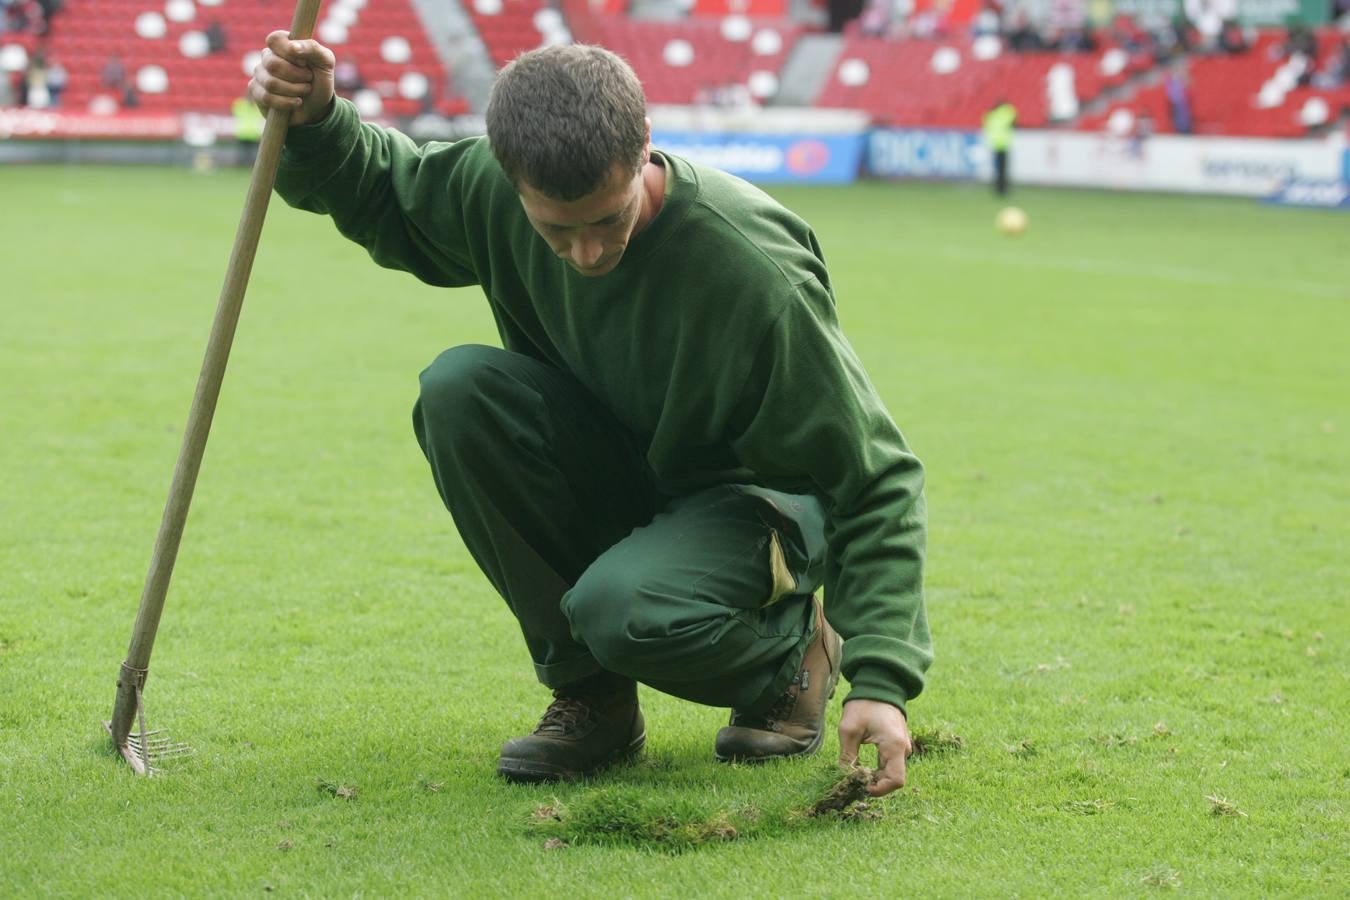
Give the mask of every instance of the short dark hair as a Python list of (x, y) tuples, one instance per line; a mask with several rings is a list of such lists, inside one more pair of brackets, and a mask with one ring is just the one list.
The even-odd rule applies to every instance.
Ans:
[(575, 44), (545, 47), (519, 55), (502, 70), (493, 86), (486, 113), (486, 126), (493, 153), (507, 175), (519, 189), (522, 183), (554, 199), (572, 201), (593, 192), (608, 182), (617, 163), (637, 174), (647, 138), (645, 96), (636, 74), (622, 58), (599, 46)]

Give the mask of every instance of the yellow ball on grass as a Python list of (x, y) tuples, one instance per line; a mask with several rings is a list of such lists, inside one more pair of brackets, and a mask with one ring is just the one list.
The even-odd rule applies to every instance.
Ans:
[(1000, 210), (996, 217), (995, 226), (1000, 233), (1010, 236), (1018, 236), (1025, 232), (1029, 223), (1027, 215), (1023, 210), (1017, 207), (1009, 206)]

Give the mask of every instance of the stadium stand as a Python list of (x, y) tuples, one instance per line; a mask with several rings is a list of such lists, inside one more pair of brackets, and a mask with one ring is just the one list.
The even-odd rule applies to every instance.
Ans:
[[(229, 113), (232, 102), (242, 95), (263, 36), (289, 23), (288, 5), (245, 0), (168, 0), (167, 4), (137, 0), (69, 0), (42, 43), (48, 60), (61, 62), (70, 75), (62, 101), (64, 109), (106, 111), (131, 104), (148, 111)], [(320, 38), (358, 67), (364, 87), (357, 99), (369, 113), (405, 117), (429, 107), (450, 115), (467, 110), (466, 100), (442, 89), (448, 81), (444, 67), (427, 41), (420, 22), (407, 0), (342, 0), (325, 6), (318, 30)], [(127, 91), (105, 83), (103, 72), (113, 58), (124, 68)], [(30, 54), (36, 51), (38, 43), (30, 37), (25, 43)], [(0, 41), (9, 45), (15, 36), (5, 34)]]
[(633, 20), (627, 17), (588, 13), (584, 0), (575, 0), (567, 6), (569, 23), (577, 40), (601, 44), (625, 56), (641, 79), (651, 102), (674, 104), (711, 103), (726, 105), (754, 104), (777, 92), (779, 73), (802, 28), (784, 18), (758, 19), (737, 15), (724, 17), (698, 16), (679, 22)]
[(849, 36), (830, 79), (815, 102), (818, 106), (865, 109), (883, 124), (934, 127), (977, 127), (983, 113), (1004, 98), (1019, 109), (1019, 124), (1025, 127), (1043, 127), (1051, 121), (1046, 84), (1051, 67), (1062, 62), (1072, 67), (1080, 99), (1097, 93), (1106, 82), (1095, 74), (1089, 60), (1066, 59), (1052, 53), (1003, 54), (984, 59), (975, 57), (971, 44), (960, 46), (947, 42), (915, 39), (899, 41), (884, 38)]
[[(1280, 71), (1288, 64), (1288, 56), (1281, 49), (1285, 33), (1275, 30), (1262, 31), (1247, 50), (1233, 55), (1191, 55), (1183, 61), (1193, 115), (1192, 134), (1273, 137), (1299, 137), (1320, 126), (1333, 122), (1344, 111), (1350, 110), (1350, 83), (1326, 88), (1298, 85), (1298, 76)], [(1176, 133), (1164, 84), (1151, 84), (1140, 87), (1133, 97), (1112, 102), (1105, 110), (1077, 122), (1079, 130), (1099, 130), (1108, 128), (1113, 116), (1121, 123), (1148, 117), (1157, 133)], [(1325, 56), (1330, 56), (1341, 38), (1333, 29), (1326, 29), (1317, 36)], [(1325, 106), (1325, 116), (1310, 116), (1306, 111), (1317, 108), (1319, 99)]]
[(560, 35), (583, 42), (601, 44), (623, 55), (633, 65), (652, 103), (687, 104), (710, 101), (713, 95), (726, 95), (729, 88), (744, 87), (742, 95), (752, 102), (774, 92), (780, 70), (802, 28), (782, 14), (782, 0), (750, 0), (750, 10), (777, 14), (757, 19), (739, 14), (725, 16), (717, 12), (726, 5), (701, 1), (688, 19), (677, 21), (636, 19), (589, 0), (569, 0), (561, 6), (563, 16), (543, 0), (476, 0), (471, 5), (472, 17), (495, 65), (499, 67), (518, 54)]
[(543, 41), (543, 32), (553, 25), (561, 36), (561, 18), (542, 0), (472, 0), (469, 5), (472, 20), (495, 67), (500, 68), (520, 52), (539, 46)]
[[(865, 110), (881, 125), (976, 129), (984, 112), (1003, 99), (1019, 109), (1019, 126), (1111, 131), (1296, 137), (1328, 130), (1350, 115), (1350, 75), (1328, 75), (1347, 38), (1330, 26), (1306, 32), (1318, 61), (1300, 69), (1285, 28), (1249, 32), (1245, 47), (1199, 50), (1187, 39), (1163, 45), (1123, 16), (1096, 32), (1057, 33), (1049, 50), (1036, 34), (1028, 46), (1023, 23), (989, 22), (990, 8), (973, 0), (962, 0), (933, 31), (919, 30), (915, 21), (869, 20), (866, 10), (839, 35), (839, 50), (812, 105)], [(493, 68), (540, 44), (576, 40), (603, 44), (630, 60), (655, 104), (773, 104), (785, 66), (801, 38), (819, 27), (790, 18), (786, 0), (686, 0), (656, 19), (629, 16), (625, 0), (463, 0), (466, 14)], [(0, 64), (42, 51), (69, 72), (61, 103), (67, 110), (110, 109), (133, 100), (141, 110), (225, 112), (244, 89), (253, 48), (267, 31), (284, 26), (287, 4), (272, 0), (69, 0), (42, 38), (30, 33), (0, 32)], [(450, 116), (470, 109), (469, 101), (446, 88), (450, 81), (410, 0), (335, 0), (325, 5), (317, 35), (357, 68), (361, 83), (349, 92), (368, 115), (410, 116), (430, 109)], [(105, 68), (114, 56), (125, 70), (133, 98), (106, 85)], [(914, 17), (937, 14), (934, 0), (916, 0)], [(1188, 107), (1184, 123), (1174, 114), (1177, 95)]]

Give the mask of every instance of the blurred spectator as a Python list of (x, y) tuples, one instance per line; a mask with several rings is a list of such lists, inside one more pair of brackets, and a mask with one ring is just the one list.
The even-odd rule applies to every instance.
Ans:
[(1224, 53), (1231, 55), (1236, 55), (1246, 52), (1248, 45), (1241, 25), (1234, 19), (1229, 19), (1224, 25), (1218, 39), (1218, 49)]
[(43, 109), (50, 105), (51, 99), (47, 84), (47, 65), (45, 51), (37, 50), (30, 56), (28, 64), (24, 74), (24, 91), (21, 98), (21, 104), (30, 108)]
[(1316, 38), (1311, 28), (1301, 24), (1292, 24), (1288, 29), (1282, 50), (1284, 55), (1301, 70), (1296, 83), (1300, 86), (1308, 86), (1311, 82), (1317, 63), (1318, 48)]
[(1174, 132), (1178, 134), (1190, 134), (1193, 130), (1193, 106), (1189, 87), (1185, 77), (1176, 67), (1168, 72), (1164, 82), (1164, 92), (1167, 100), (1170, 120)]
[(1148, 140), (1156, 133), (1155, 123), (1151, 115), (1146, 111), (1141, 111), (1135, 119), (1134, 126), (1128, 137), (1127, 152), (1132, 158), (1139, 159), (1145, 157)]
[(351, 95), (365, 87), (364, 81), (356, 64), (349, 59), (344, 59), (337, 62), (334, 69), (334, 85), (337, 93), (350, 99)]
[(123, 109), (134, 109), (139, 107), (139, 97), (137, 92), (131, 84), (125, 84), (122, 91), (121, 105)]
[(1091, 29), (1085, 26), (1080, 28), (1070, 28), (1065, 30), (1057, 43), (1057, 48), (1063, 52), (1074, 53), (1091, 53), (1097, 49), (1097, 41)]
[(105, 62), (102, 68), (100, 78), (102, 86), (112, 89), (119, 89), (123, 87), (126, 77), (126, 68), (119, 54), (113, 53)]
[(842, 31), (845, 25), (859, 17), (863, 8), (863, 0), (827, 0), (827, 28), (832, 33), (838, 33)]
[(939, 35), (941, 23), (938, 12), (933, 7), (921, 11), (911, 16), (908, 23), (909, 34), (914, 38), (924, 40), (931, 39)]
[(68, 83), (68, 72), (59, 61), (53, 61), (48, 64), (46, 75), (46, 85), (50, 100), (50, 106), (55, 108), (61, 106), (61, 96)]
[(5, 4), (3, 12), (7, 25), (7, 30), (17, 32), (25, 32), (29, 30), (30, 23), (29, 10), (30, 3), (25, 0), (13, 0)]
[(1315, 59), (1317, 52), (1317, 42), (1314, 33), (1308, 26), (1298, 23), (1288, 26), (1284, 48), (1285, 55), (1292, 55), (1296, 53), (1302, 53), (1311, 59)]
[(1219, 41), (1225, 22), (1235, 17), (1237, 13), (1237, 6), (1235, 0), (1184, 0), (1183, 6), (1187, 20), (1195, 25), (1198, 36), (1198, 42), (1201, 49), (1207, 52), (1217, 51), (1219, 45)]
[(996, 194), (1004, 197), (1009, 189), (1008, 167), (1009, 155), (1017, 112), (1015, 107), (1002, 98), (983, 116), (983, 134), (993, 162), (993, 187)]
[(1329, 57), (1324, 71), (1314, 78), (1314, 86), (1326, 89), (1332, 89), (1340, 87), (1350, 82), (1350, 36), (1345, 36), (1342, 40), (1340, 47)]
[(972, 36), (977, 37), (988, 35), (999, 36), (1002, 26), (1002, 20), (1000, 8), (991, 3), (986, 3), (973, 21), (971, 28)]
[(9, 0), (3, 3), (3, 8), (0, 13), (6, 21), (7, 30), (19, 32), (27, 32), (44, 37), (49, 31), (50, 26), (49, 21), (62, 7), (62, 0)]
[(1032, 25), (1026, 12), (1019, 8), (1014, 13), (1006, 34), (1007, 46), (1015, 52), (1030, 52), (1043, 49), (1044, 45), (1039, 34)]
[(1119, 14), (1113, 18), (1108, 30), (1110, 40), (1131, 55), (1138, 53), (1151, 52), (1153, 48), (1153, 37), (1147, 30), (1139, 26), (1133, 17), (1127, 14)]
[(868, 37), (885, 37), (889, 34), (891, 23), (891, 3), (887, 0), (868, 0), (859, 18), (859, 30), (862, 35)]
[(207, 40), (208, 53), (213, 54), (226, 50), (228, 42), (226, 33), (220, 22), (213, 20), (205, 27), (204, 34)]
[(701, 86), (696, 93), (695, 100), (697, 104), (708, 108), (732, 110), (751, 108), (755, 106), (754, 98), (746, 84), (738, 82), (730, 82), (722, 85), (707, 83)]
[(1153, 42), (1154, 46), (1153, 55), (1155, 62), (1161, 64), (1167, 63), (1189, 51), (1190, 47), (1187, 25), (1184, 19), (1177, 23), (1164, 23), (1153, 33)]

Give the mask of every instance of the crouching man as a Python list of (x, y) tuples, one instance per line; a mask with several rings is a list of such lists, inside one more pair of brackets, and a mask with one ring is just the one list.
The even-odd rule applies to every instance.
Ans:
[(511, 781), (535, 781), (581, 777), (640, 753), (646, 737), (635, 684), (732, 711), (711, 748), (719, 760), (757, 761), (813, 753), (822, 745), (827, 706), (842, 672), (850, 684), (839, 725), (840, 760), (855, 761), (862, 743), (878, 748), (877, 796), (903, 785), (911, 743), (903, 707), (920, 692), (932, 653), (921, 591), (925, 530), (922, 472), (839, 327), (831, 281), (815, 236), (807, 224), (750, 184), (654, 148), (642, 88), (625, 61), (598, 46), (551, 47), (523, 54), (499, 73), (487, 110), (487, 137), (418, 146), (397, 131), (361, 123), (352, 103), (333, 97), (334, 54), (315, 41), (295, 41), (273, 32), (248, 89), (258, 107), (293, 111), (276, 191), (292, 206), (326, 215), (377, 262), (446, 288), (479, 284), (495, 316), (503, 347), (459, 346), (446, 350), (423, 372), (412, 424), (438, 489), (469, 551), (518, 621), (537, 676), (554, 697), (533, 733), (505, 741), (497, 771)]

